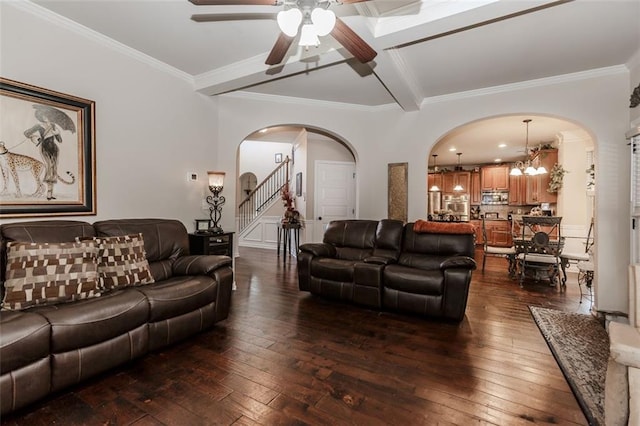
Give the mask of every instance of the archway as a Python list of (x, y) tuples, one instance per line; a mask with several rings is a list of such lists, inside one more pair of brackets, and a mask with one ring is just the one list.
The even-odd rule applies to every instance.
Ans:
[[(314, 208), (315, 196), (315, 163), (320, 160), (334, 162), (355, 162), (356, 155), (346, 141), (329, 131), (301, 125), (275, 125), (250, 133), (239, 145), (237, 155), (238, 190), (239, 204), (245, 197), (243, 190), (246, 185), (245, 178), (251, 172), (256, 178), (256, 185), (260, 190), (262, 182), (283, 164), (278, 161), (285, 163), (286, 172), (290, 180), (290, 189), (294, 197), (295, 209), (299, 211), (305, 225), (301, 233), (301, 241), (309, 241), (315, 239), (317, 232)], [(277, 225), (282, 217), (283, 207), (279, 201), (280, 193), (275, 198), (271, 197), (268, 203), (261, 207), (258, 220), (242, 227), (237, 226), (239, 246), (245, 246), (275, 249), (277, 245)], [(238, 210), (237, 218), (246, 216)], [(355, 206), (355, 193), (352, 201)], [(269, 188), (272, 194), (275, 188)], [(277, 186), (274, 191), (280, 191)]]
[[(541, 114), (509, 114), (500, 116), (490, 117), (463, 124), (451, 130), (441, 137), (432, 148), (427, 159), (428, 168), (432, 182), (434, 169), (454, 171), (457, 167), (470, 172), (469, 193), (471, 212), (469, 219), (477, 218), (489, 212), (503, 219), (508, 218), (509, 214), (528, 213), (532, 207), (545, 207), (555, 215), (562, 216), (562, 235), (566, 237), (565, 252), (584, 252), (584, 244), (595, 209), (595, 140), (590, 131), (582, 125), (567, 119)], [(508, 200), (504, 204), (483, 200), (482, 191), (491, 189), (481, 181), (483, 168), (510, 170), (516, 161), (526, 161), (525, 144), (529, 151), (545, 152), (544, 148), (556, 149), (557, 162), (566, 172), (562, 178), (562, 187), (555, 195), (552, 202), (534, 202), (525, 195), (514, 202), (513, 178), (501, 172), (508, 180)], [(549, 191), (547, 179), (541, 191)], [(527, 184), (519, 190), (526, 191), (531, 187)], [(527, 129), (526, 119), (531, 119)], [(457, 162), (462, 157), (461, 166)], [(427, 213), (431, 209), (428, 202)], [(426, 198), (434, 199), (435, 195)]]

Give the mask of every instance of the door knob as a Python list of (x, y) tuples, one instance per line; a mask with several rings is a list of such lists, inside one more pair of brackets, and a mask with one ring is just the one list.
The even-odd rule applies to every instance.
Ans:
[(318, 220), (322, 220), (322, 217), (318, 217)]

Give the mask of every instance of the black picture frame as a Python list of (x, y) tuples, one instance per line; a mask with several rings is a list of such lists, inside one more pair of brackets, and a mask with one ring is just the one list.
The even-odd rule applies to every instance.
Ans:
[(275, 163), (281, 163), (283, 160), (282, 153), (276, 153), (275, 156)]
[(0, 195), (0, 217), (25, 217), (79, 215), (96, 215), (95, 124), (95, 102), (74, 96), (0, 77), (0, 136), (0, 155), (15, 156), (30, 173), (15, 174), (8, 161), (2, 161), (3, 185)]
[(302, 172), (298, 172), (296, 175), (296, 183), (295, 192), (297, 197), (301, 197), (302, 195)]
[(209, 229), (211, 228), (211, 220), (209, 219), (195, 219), (195, 232), (198, 233), (209, 233)]

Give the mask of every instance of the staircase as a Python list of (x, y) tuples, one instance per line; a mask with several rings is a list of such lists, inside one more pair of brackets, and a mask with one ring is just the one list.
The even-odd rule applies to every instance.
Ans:
[(239, 232), (241, 233), (257, 219), (261, 213), (271, 205), (273, 201), (279, 198), (282, 188), (289, 182), (289, 157), (287, 156), (282, 163), (253, 190), (239, 206), (238, 214), (239, 218)]

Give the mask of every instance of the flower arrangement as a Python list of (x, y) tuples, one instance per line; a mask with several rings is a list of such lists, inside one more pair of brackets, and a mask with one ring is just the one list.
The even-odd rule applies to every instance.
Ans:
[(563, 180), (564, 174), (568, 172), (557, 162), (553, 167), (550, 173), (550, 179), (549, 186), (547, 190), (550, 193), (556, 193), (562, 188), (563, 184)]
[(281, 193), (281, 198), (285, 209), (282, 221), (282, 223), (299, 223), (300, 219), (300, 214), (295, 208), (295, 200), (293, 192), (290, 190), (288, 182), (282, 187)]

